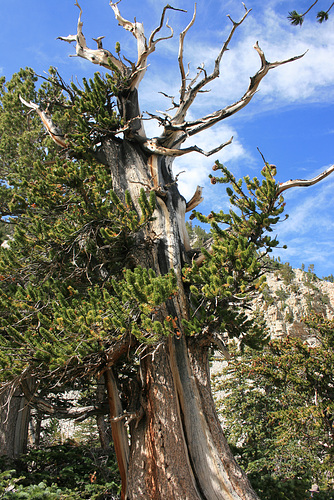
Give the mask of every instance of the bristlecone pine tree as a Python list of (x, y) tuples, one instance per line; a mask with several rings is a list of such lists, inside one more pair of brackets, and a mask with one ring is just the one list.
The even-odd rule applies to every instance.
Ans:
[[(246, 9), (240, 22), (231, 21), (231, 31), (218, 54), (212, 73), (202, 70), (189, 82), (183, 60), (184, 37), (195, 20), (195, 14), (180, 36), (178, 57), (181, 79), (179, 100), (173, 99), (174, 115), (151, 116), (163, 126), (161, 137), (146, 138), (138, 102), (138, 87), (145, 74), (148, 58), (160, 42), (172, 36), (160, 36), (169, 4), (163, 10), (160, 23), (147, 40), (141, 23), (128, 21), (120, 15), (118, 2), (110, 5), (119, 24), (134, 35), (138, 43), (138, 62), (129, 66), (116, 43), (116, 56), (104, 49), (99, 37), (96, 49), (89, 49), (82, 31), (81, 7), (76, 35), (61, 38), (76, 45), (76, 54), (106, 69), (80, 85), (67, 85), (54, 68), (37, 91), (35, 74), (30, 69), (22, 70), (7, 83), (2, 79), (0, 120), (1, 132), (1, 171), (0, 202), (2, 221), (14, 227), (14, 237), (0, 253), (0, 330), (2, 387), (11, 394), (19, 388), (31, 404), (48, 411), (49, 406), (39, 398), (41, 388), (68, 386), (79, 379), (94, 380), (104, 377), (115, 449), (121, 474), (123, 499), (257, 499), (246, 476), (235, 462), (223, 435), (211, 394), (208, 358), (211, 348), (222, 346), (221, 335), (235, 336), (251, 342), (256, 334), (256, 324), (246, 317), (243, 308), (250, 294), (260, 286), (264, 255), (278, 243), (267, 234), (283, 212), (282, 191), (295, 185), (310, 185), (331, 172), (333, 167), (312, 181), (290, 181), (279, 186), (274, 181), (275, 167), (265, 164), (262, 181), (246, 177), (239, 182), (217, 161), (211, 183), (229, 183), (228, 192), (234, 210), (203, 215), (193, 211), (201, 200), (201, 189), (187, 202), (180, 194), (172, 170), (173, 158), (194, 151), (207, 155), (217, 153), (224, 144), (206, 153), (196, 146), (181, 149), (184, 141), (242, 109), (254, 96), (262, 79), (270, 69), (299, 58), (269, 63), (256, 43), (261, 65), (240, 100), (199, 119), (187, 121), (187, 112), (197, 96), (219, 73), (220, 62), (236, 29), (249, 14)], [(212, 246), (196, 254), (190, 247), (185, 226), (185, 213), (192, 210), (199, 220), (209, 222), (212, 228)]]

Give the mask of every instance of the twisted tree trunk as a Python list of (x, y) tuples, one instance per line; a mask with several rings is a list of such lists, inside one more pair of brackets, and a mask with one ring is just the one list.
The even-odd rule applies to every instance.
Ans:
[[(123, 470), (123, 498), (136, 499), (142, 498), (157, 499), (173, 498), (217, 500), (222, 499), (253, 499), (257, 498), (246, 477), (236, 463), (228, 447), (219, 424), (210, 390), (207, 346), (189, 343), (183, 332), (181, 319), (189, 316), (187, 296), (181, 278), (181, 270), (187, 258), (186, 249), (188, 244), (185, 236), (184, 217), (187, 203), (179, 193), (171, 172), (172, 160), (163, 156), (146, 154), (138, 145), (128, 140), (119, 141), (107, 139), (99, 152), (99, 160), (109, 166), (113, 180), (114, 191), (122, 198), (126, 189), (136, 204), (141, 188), (155, 189), (157, 196), (157, 208), (154, 214), (155, 219), (136, 242), (138, 246), (133, 254), (134, 264), (152, 268), (161, 276), (173, 268), (178, 280), (178, 295), (167, 301), (164, 317), (174, 317), (175, 335), (146, 351), (140, 362), (140, 399), (144, 416), (130, 423), (130, 452), (127, 470)], [(120, 462), (124, 464), (124, 450), (119, 454)]]
[(15, 458), (25, 452), (27, 447), (28, 426), (30, 415), (30, 409), (27, 401), (20, 390), (16, 390), (14, 394), (10, 396), (10, 390), (1, 393), (0, 398), (0, 455), (6, 455), (11, 458)]

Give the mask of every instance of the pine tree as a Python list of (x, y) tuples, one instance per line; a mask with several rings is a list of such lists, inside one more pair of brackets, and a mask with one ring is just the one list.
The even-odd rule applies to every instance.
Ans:
[(216, 376), (214, 385), (227, 438), (239, 461), (248, 473), (253, 484), (261, 499), (304, 498), (313, 483), (319, 484), (321, 494), (320, 498), (331, 498), (334, 469), (333, 426), (334, 402), (332, 369), (334, 358), (334, 321), (315, 315), (306, 320), (312, 343), (304, 342), (296, 338), (289, 337), (269, 341), (261, 351), (247, 348), (242, 352), (236, 350), (232, 360), (222, 373)]
[[(1, 213), (15, 227), (10, 248), (2, 248), (0, 255), (0, 346), (1, 379), (5, 387), (19, 387), (32, 404), (41, 405), (39, 396), (54, 386), (65, 388), (104, 377), (114, 444), (122, 481), (122, 498), (257, 499), (246, 476), (235, 462), (222, 433), (211, 394), (208, 356), (214, 346), (223, 347), (224, 336), (239, 337), (243, 345), (253, 345), (261, 327), (244, 312), (250, 295), (261, 288), (265, 257), (278, 242), (269, 235), (284, 209), (282, 191), (295, 185), (294, 180), (278, 185), (275, 181), (276, 168), (266, 163), (261, 173), (263, 180), (247, 177), (238, 181), (219, 161), (215, 163), (211, 184), (226, 184), (231, 207), (228, 213), (212, 211), (207, 217), (195, 210), (202, 198), (199, 188), (188, 204), (180, 194), (172, 170), (173, 158), (192, 151), (214, 155), (230, 141), (206, 153), (196, 146), (181, 149), (185, 140), (240, 110), (253, 98), (262, 79), (271, 69), (299, 58), (269, 64), (259, 46), (254, 46), (261, 59), (261, 68), (251, 79), (248, 89), (239, 101), (199, 120), (186, 122), (187, 112), (196, 97), (208, 83), (219, 76), (219, 64), (235, 31), (248, 15), (247, 10), (239, 23), (232, 21), (231, 31), (218, 56), (212, 74), (201, 70), (188, 85), (183, 63), (184, 38), (196, 15), (180, 36), (179, 62), (181, 77), (180, 101), (175, 107), (175, 117), (153, 116), (164, 126), (160, 138), (147, 139), (138, 103), (138, 88), (147, 68), (147, 58), (166, 37), (158, 38), (169, 6), (164, 7), (160, 24), (147, 40), (141, 23), (126, 21), (119, 12), (118, 2), (110, 4), (119, 23), (137, 38), (139, 55), (137, 62), (127, 66), (121, 57), (120, 45), (116, 43), (116, 56), (102, 48), (101, 38), (95, 50), (88, 48), (82, 32), (82, 11), (77, 1), (80, 12), (77, 34), (60, 38), (68, 42), (76, 42), (76, 54), (104, 67), (107, 72), (78, 84), (66, 84), (55, 69), (51, 69), (48, 77), (38, 89), (32, 70), (22, 70), (8, 82), (2, 81), (0, 120), (3, 183), (0, 187)], [(194, 254), (189, 244), (185, 223), (185, 212), (190, 210), (200, 222), (211, 224), (212, 246)]]

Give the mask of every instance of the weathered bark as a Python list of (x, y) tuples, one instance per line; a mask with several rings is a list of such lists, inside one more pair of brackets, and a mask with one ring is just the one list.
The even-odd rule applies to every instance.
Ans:
[[(96, 422), (98, 430), (100, 440), (100, 444), (102, 449), (108, 449), (110, 445), (108, 436), (107, 427), (104, 415), (98, 415), (96, 418)], [(102, 376), (97, 380), (96, 400), (97, 404), (103, 404), (105, 397), (105, 382)]]
[(12, 396), (10, 390), (3, 392), (0, 396), (0, 455), (6, 455), (11, 458), (15, 458), (26, 451), (27, 443), (29, 416), (30, 418), (30, 410), (25, 399), (20, 390), (16, 390)]
[[(110, 168), (114, 190), (122, 198), (127, 188), (135, 204), (141, 189), (155, 190), (157, 195), (157, 207), (154, 214), (155, 219), (137, 240), (137, 248), (132, 252), (133, 264), (152, 267), (158, 274), (164, 274), (173, 268), (178, 278), (179, 289), (177, 296), (167, 301), (165, 313), (176, 319), (178, 334), (162, 341), (158, 347), (147, 348), (140, 362), (141, 403), (144, 416), (130, 423), (130, 452), (128, 468), (123, 474), (123, 498), (134, 499), (145, 498), (156, 499), (175, 498), (215, 500), (222, 499), (257, 499), (244, 473), (235, 462), (224, 438), (216, 414), (208, 383), (208, 372), (204, 369), (207, 361), (207, 350), (199, 345), (196, 349), (200, 358), (197, 365), (195, 358), (195, 351), (193, 345), (190, 350), (182, 330), (182, 318), (188, 317), (188, 302), (181, 278), (181, 269), (187, 257), (187, 239), (184, 228), (185, 200), (179, 193), (171, 172), (172, 158), (155, 155), (146, 155), (139, 145), (129, 140), (107, 139), (99, 152), (99, 159)], [(124, 419), (118, 419), (119, 431), (123, 433)]]
[(122, 486), (121, 499), (125, 500), (127, 497), (128, 470), (129, 456), (129, 446), (127, 434), (122, 421), (114, 421), (114, 419), (122, 413), (122, 408), (118, 392), (117, 384), (111, 369), (109, 367), (104, 374), (106, 387), (107, 391), (110, 410), (110, 419), (112, 434), (116, 456), (122, 481)]
[(203, 498), (191, 465), (180, 409), (180, 405), (171, 367), (167, 344), (163, 344), (153, 356), (146, 356), (142, 362), (142, 383), (145, 388), (143, 396), (144, 416), (138, 423), (134, 422), (131, 425), (131, 450), (129, 466), (129, 478), (128, 493), (130, 499), (148, 498), (156, 500), (168, 498), (199, 499)]

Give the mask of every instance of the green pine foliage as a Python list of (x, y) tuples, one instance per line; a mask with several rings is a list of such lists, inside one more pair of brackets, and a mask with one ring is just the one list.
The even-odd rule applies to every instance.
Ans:
[(4, 500), (19, 500), (23, 499), (36, 500), (57, 500), (61, 499), (74, 500), (113, 500), (117, 498), (120, 485), (120, 480), (114, 454), (109, 451), (108, 455), (104, 452), (82, 445), (77, 445), (69, 442), (61, 445), (52, 446), (37, 450), (33, 450), (15, 460), (11, 460), (5, 457), (0, 457), (0, 498)]
[(115, 96), (117, 93), (117, 89), (115, 85), (115, 79), (108, 73), (104, 78), (98, 71), (91, 80), (83, 79), (83, 90), (72, 82), (70, 91), (73, 101), (73, 107), (68, 117), (69, 119), (74, 115), (77, 126), (75, 130), (69, 134), (69, 138), (74, 145), (76, 152), (81, 152), (85, 154), (87, 150), (96, 144), (101, 140), (101, 136), (105, 137), (118, 129), (122, 123), (116, 111)]
[[(65, 85), (56, 72), (51, 70), (49, 79), (36, 91), (36, 79), (32, 70), (22, 70), (9, 82), (2, 81), (2, 106), (0, 110), (0, 153), (5, 160), (1, 168), (2, 183), (0, 187), (1, 217), (14, 228), (10, 248), (0, 250), (0, 311), (1, 379), (6, 380), (14, 378), (29, 368), (30, 373), (58, 374), (85, 367), (93, 356), (95, 368), (100, 365), (108, 349), (123, 336), (133, 334), (139, 342), (152, 342), (173, 330), (169, 324), (161, 325), (159, 309), (176, 290), (175, 276), (171, 273), (163, 277), (139, 268), (134, 268), (128, 257), (136, 246), (136, 235), (151, 221), (155, 207), (155, 193), (146, 194), (142, 188), (138, 202), (142, 212), (138, 214), (128, 192), (121, 201), (113, 190), (109, 168), (96, 162), (91, 154), (96, 138), (100, 132), (93, 123), (98, 120), (102, 123), (101, 113), (108, 113), (113, 123), (103, 124), (111, 130), (115, 128), (115, 114), (111, 112), (111, 80), (98, 77), (88, 83), (84, 82), (85, 91), (81, 91), (74, 86), (69, 101), (58, 100), (59, 89)], [(27, 100), (33, 100), (45, 108), (46, 104), (57, 107), (66, 106), (62, 126), (71, 142), (74, 158), (70, 159), (66, 154), (60, 154), (36, 117), (27, 113), (19, 99), (20, 94)], [(84, 117), (84, 122), (75, 120), (79, 113)], [(101, 96), (99, 108), (94, 100)]]
[(305, 320), (312, 334), (317, 340), (312, 346), (297, 339), (289, 337), (270, 341), (262, 351), (255, 351), (248, 348), (242, 353), (235, 351), (233, 360), (216, 379), (214, 385), (218, 400), (218, 407), (223, 419), (223, 425), (230, 444), (240, 464), (244, 467), (261, 499), (304, 499), (312, 483), (317, 483), (322, 491), (318, 498), (332, 498), (334, 473), (333, 423), (334, 419), (333, 369), (334, 357), (334, 322), (317, 315)]
[[(128, 192), (118, 195), (114, 192), (109, 169), (94, 158), (94, 149), (101, 137), (113, 133), (119, 124), (112, 103), (116, 96), (115, 77), (119, 89), (121, 75), (103, 77), (96, 75), (91, 81), (84, 81), (82, 89), (75, 85), (67, 87), (54, 68), (38, 90), (34, 73), (28, 69), (21, 71), (8, 82), (2, 81), (0, 117), (0, 145), (2, 157), (1, 217), (14, 227), (10, 248), (0, 248), (0, 380), (7, 381), (34, 375), (46, 385), (61, 380), (64, 387), (81, 377), (87, 380), (99, 373), (112, 353), (126, 338), (127, 356), (121, 359), (116, 370), (119, 379), (126, 378), (135, 364), (138, 350), (148, 344), (157, 344), (170, 335), (179, 336), (180, 326), (175, 318), (166, 313), (168, 302), (178, 291), (174, 270), (163, 276), (135, 264), (138, 238), (154, 217), (155, 193), (141, 190), (136, 210)], [(269, 234), (284, 210), (283, 198), (277, 195), (274, 166), (266, 164), (262, 172), (263, 180), (246, 178), (238, 180), (218, 161), (213, 170), (221, 171), (222, 177), (211, 177), (217, 185), (226, 184), (231, 207), (228, 212), (213, 212), (207, 217), (194, 211), (199, 222), (211, 224), (212, 252), (203, 249), (206, 261), (199, 267), (195, 261), (184, 269), (184, 284), (191, 303), (190, 314), (182, 320), (187, 334), (211, 343), (217, 333), (241, 338), (241, 344), (259, 344), (265, 336), (263, 324), (244, 312), (250, 296), (262, 289), (268, 253), (279, 243)], [(37, 117), (24, 109), (18, 95), (38, 103), (43, 110), (49, 110), (64, 132), (69, 149), (61, 152), (46, 133)]]
[(273, 166), (267, 164), (262, 171), (263, 180), (246, 178), (238, 180), (220, 163), (216, 162), (215, 171), (222, 170), (222, 177), (213, 177), (216, 184), (229, 184), (226, 190), (230, 201), (230, 210), (225, 214), (222, 210), (218, 213), (212, 212), (207, 218), (198, 212), (194, 212), (199, 221), (211, 224), (212, 254), (203, 248), (206, 259), (200, 267), (195, 263), (184, 270), (184, 279), (189, 286), (193, 308), (196, 312), (191, 319), (183, 321), (190, 335), (195, 335), (205, 329), (209, 332), (227, 332), (230, 337), (241, 337), (243, 343), (252, 343), (262, 328), (257, 325), (250, 316), (245, 314), (245, 305), (253, 293), (261, 290), (265, 279), (263, 275), (267, 260), (267, 256), (279, 242), (270, 236), (271, 229), (279, 220), (284, 208), (283, 197), (276, 197), (277, 187), (274, 179), (275, 171)]

